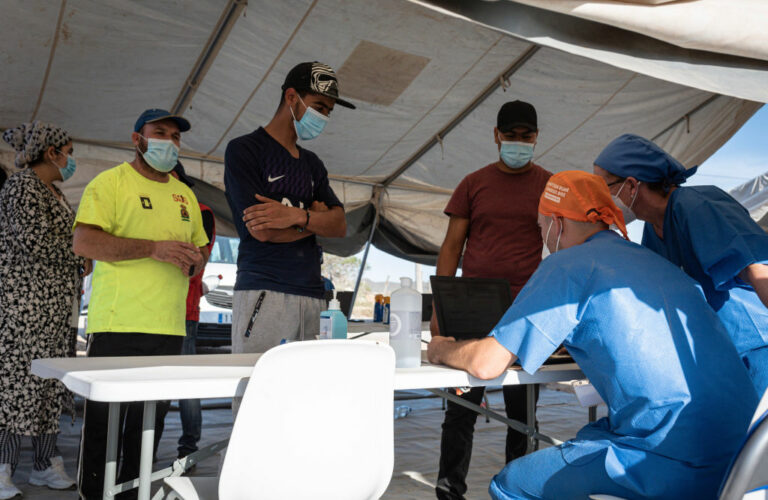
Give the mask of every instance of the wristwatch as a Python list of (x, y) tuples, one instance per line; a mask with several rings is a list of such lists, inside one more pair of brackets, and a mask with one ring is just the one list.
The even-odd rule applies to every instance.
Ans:
[(306, 212), (306, 219), (305, 223), (303, 227), (298, 227), (296, 228), (299, 233), (301, 233), (305, 231), (309, 223), (310, 219), (310, 214), (309, 210), (305, 210)]

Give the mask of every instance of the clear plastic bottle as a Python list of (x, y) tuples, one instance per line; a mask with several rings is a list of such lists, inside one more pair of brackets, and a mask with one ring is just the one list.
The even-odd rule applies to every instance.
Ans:
[(385, 326), (390, 324), (390, 296), (384, 296), (382, 304), (382, 322)]
[(397, 406), (394, 410), (394, 419), (399, 419), (407, 417), (412, 411), (411, 407), (404, 405), (400, 405), (402, 406)]
[(421, 313), (422, 299), (421, 294), (412, 288), (412, 280), (404, 276), (401, 280), (401, 288), (393, 292), (391, 296), (390, 327), (390, 344), (396, 353), (396, 368), (412, 368), (420, 366), (421, 362)]

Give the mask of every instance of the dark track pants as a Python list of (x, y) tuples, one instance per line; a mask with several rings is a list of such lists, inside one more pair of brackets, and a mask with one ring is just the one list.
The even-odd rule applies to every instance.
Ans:
[[(447, 409), (442, 427), (440, 460), (436, 493), (439, 500), (463, 500), (467, 490), (466, 477), (468, 473), (472, 450), (474, 428), (478, 413), (447, 400)], [(521, 385), (503, 386), (503, 391), (506, 413), (509, 418), (525, 423), (527, 418), (526, 403), (526, 385)], [(509, 427), (507, 431), (505, 454), (507, 463), (524, 455), (527, 448), (527, 437)], [(479, 406), (485, 391), (485, 387), (475, 387), (460, 397)], [(538, 401), (539, 391), (536, 385), (536, 401)]]
[[(78, 483), (81, 496), (89, 500), (102, 498), (105, 468), (108, 415), (108, 403), (86, 401), (80, 451), (78, 473)], [(180, 355), (184, 336), (137, 333), (104, 332), (91, 334), (87, 357), (124, 356)], [(118, 484), (138, 477), (139, 470), (143, 409), (143, 402), (121, 404), (118, 437)], [(157, 403), (154, 451), (155, 453), (164, 427), (164, 420), (169, 407), (169, 401), (162, 401)], [(117, 496), (121, 500), (137, 498), (137, 488)]]

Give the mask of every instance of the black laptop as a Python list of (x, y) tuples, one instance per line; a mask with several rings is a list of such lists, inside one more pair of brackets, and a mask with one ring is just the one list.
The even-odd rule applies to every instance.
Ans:
[(502, 279), (470, 278), (459, 277), (431, 276), (430, 278), (435, 309), (441, 335), (453, 337), (459, 340), (473, 339), (486, 337), (502, 317), (512, 303), (511, 291), (509, 281)]
[[(349, 315), (351, 307), (351, 302), (353, 291), (337, 291), (336, 297), (340, 304), (340, 309), (345, 316), (349, 319)], [(334, 296), (334, 290), (325, 290), (324, 293), (324, 298), (326, 302), (326, 308), (330, 302)]]

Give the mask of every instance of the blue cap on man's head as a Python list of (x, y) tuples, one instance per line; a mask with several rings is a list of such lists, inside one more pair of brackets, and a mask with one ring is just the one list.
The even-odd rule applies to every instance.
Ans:
[(146, 123), (150, 123), (167, 119), (173, 120), (179, 128), (180, 132), (185, 132), (190, 130), (191, 126), (188, 120), (180, 116), (171, 114), (169, 111), (156, 108), (148, 109), (143, 112), (137, 120), (134, 127), (134, 132), (139, 132)]

